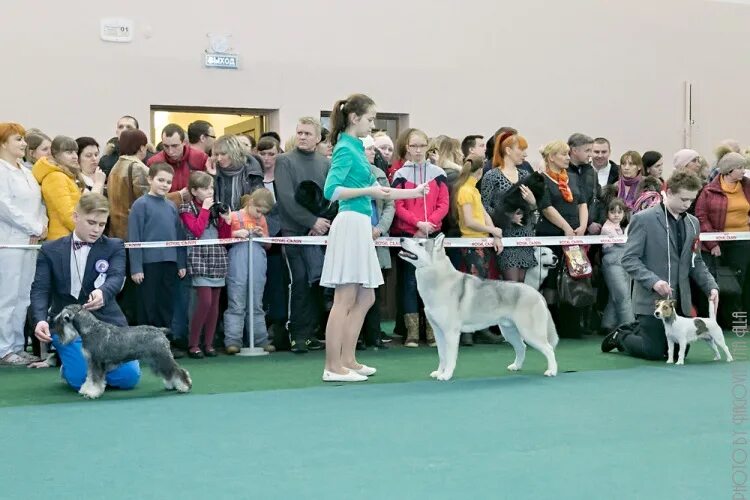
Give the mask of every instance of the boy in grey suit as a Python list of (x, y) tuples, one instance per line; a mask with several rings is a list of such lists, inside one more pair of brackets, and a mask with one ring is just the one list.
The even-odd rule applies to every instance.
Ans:
[(690, 278), (706, 293), (714, 307), (718, 307), (718, 285), (701, 259), (699, 242), (700, 226), (698, 219), (686, 212), (697, 196), (702, 184), (694, 174), (682, 172), (673, 175), (667, 182), (666, 197), (662, 203), (639, 213), (634, 216), (628, 229), (628, 237), (621, 264), (633, 279), (633, 308), (640, 327), (640, 332), (620, 331), (616, 330), (606, 337), (602, 344), (602, 352), (608, 352), (616, 348), (634, 357), (652, 360), (660, 360), (666, 358), (667, 346), (662, 322), (653, 316), (656, 300), (671, 297), (675, 298), (678, 315), (688, 316), (692, 308)]

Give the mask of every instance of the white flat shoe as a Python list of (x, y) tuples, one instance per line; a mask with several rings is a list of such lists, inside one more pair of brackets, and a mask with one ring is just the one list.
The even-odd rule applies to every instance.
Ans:
[(358, 375), (368, 376), (368, 377), (373, 375), (376, 374), (377, 370), (376, 368), (367, 366), (363, 364), (361, 368), (354, 370), (356, 369), (354, 369), (349, 368), (350, 371), (360, 374)]
[(346, 374), (340, 374), (326, 370), (324, 370), (322, 378), (323, 382), (356, 382), (365, 381), (368, 379), (367, 376), (361, 375), (355, 371), (351, 370)]

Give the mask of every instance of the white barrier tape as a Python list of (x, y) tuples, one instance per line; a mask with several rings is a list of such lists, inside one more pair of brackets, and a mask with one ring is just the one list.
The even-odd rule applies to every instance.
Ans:
[[(588, 235), (574, 238), (548, 236), (530, 237), (506, 237), (502, 239), (503, 247), (523, 247), (589, 245), (625, 243), (627, 239), (625, 236), (611, 237)], [(125, 242), (125, 248), (148, 249), (152, 248), (185, 247), (216, 245), (224, 245), (247, 242), (245, 238), (228, 238), (226, 239), (143, 242)], [(261, 243), (289, 245), (327, 245), (327, 236), (299, 236), (297, 237), (272, 237), (254, 238), (253, 241)], [(493, 243), (492, 238), (445, 238), (444, 247), (457, 248), (472, 248), (491, 247)], [(700, 234), (700, 240), (704, 242), (711, 241), (725, 242), (730, 241), (750, 241), (750, 232), (715, 232)], [(375, 246), (390, 247), (400, 247), (400, 237), (380, 237), (375, 242)], [(16, 244), (0, 244), (0, 249), (39, 249), (42, 245)]]

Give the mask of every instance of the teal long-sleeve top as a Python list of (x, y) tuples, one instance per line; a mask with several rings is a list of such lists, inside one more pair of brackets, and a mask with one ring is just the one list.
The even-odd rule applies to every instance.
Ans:
[[(335, 201), (338, 197), (336, 192), (338, 188), (367, 188), (377, 183), (370, 170), (370, 166), (365, 155), (362, 141), (354, 136), (342, 132), (333, 151), (331, 166), (326, 179), (324, 190), (324, 195), (327, 199)], [(372, 201), (370, 196), (361, 196), (354, 198), (339, 200), (339, 211), (354, 211), (372, 217)]]

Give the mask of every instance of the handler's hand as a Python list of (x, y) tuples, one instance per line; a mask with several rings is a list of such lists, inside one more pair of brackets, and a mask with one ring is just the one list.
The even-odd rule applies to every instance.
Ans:
[(186, 276), (186, 269), (184, 268), (178, 270), (178, 276), (181, 280), (182, 279)]
[(661, 280), (656, 282), (653, 286), (653, 290), (663, 297), (668, 297), (672, 291), (670, 285), (665, 281)]
[(716, 246), (712, 248), (710, 252), (712, 256), (719, 257), (721, 256), (721, 250), (718, 244)]
[(137, 273), (130, 276), (133, 282), (139, 285), (143, 282), (144, 278), (144, 273)]
[(51, 334), (49, 328), (49, 324), (45, 321), (41, 321), (37, 323), (34, 333), (37, 339), (42, 342), (48, 343), (52, 341)]
[(83, 306), (83, 308), (90, 311), (94, 311), (102, 308), (105, 304), (104, 300), (103, 293), (100, 289), (95, 289), (89, 296), (89, 300)]

